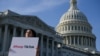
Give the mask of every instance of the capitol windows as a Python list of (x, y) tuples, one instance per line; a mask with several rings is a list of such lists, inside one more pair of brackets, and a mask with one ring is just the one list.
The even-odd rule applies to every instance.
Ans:
[(78, 30), (80, 30), (80, 26), (78, 26)]
[(64, 26), (64, 32), (66, 30), (66, 26)]
[(67, 30), (67, 26), (65, 26), (65, 30)]
[(88, 29), (87, 27), (87, 31), (88, 33)]
[(68, 26), (68, 30), (70, 30), (70, 26)]
[(72, 25), (71, 30), (73, 30), (73, 26)]
[(74, 15), (74, 16), (76, 20), (76, 15)]
[(49, 49), (51, 49), (51, 43), (49, 43)]
[(91, 32), (90, 31), (87, 27), (86, 30), (87, 32)]
[(75, 30), (77, 30), (77, 26), (75, 26)]
[(66, 30), (65, 29), (65, 26), (64, 25), (62, 31)]
[(83, 26), (81, 26), (81, 30), (83, 31)]
[(86, 31), (86, 28), (84, 26), (84, 31)]
[(72, 14), (72, 18), (73, 20), (73, 16)]
[(76, 15), (76, 19), (78, 19), (78, 15)]

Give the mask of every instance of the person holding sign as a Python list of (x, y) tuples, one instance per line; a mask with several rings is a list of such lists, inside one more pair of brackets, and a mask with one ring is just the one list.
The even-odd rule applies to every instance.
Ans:
[(12, 40), (9, 50), (8, 56), (39, 56), (39, 47), (38, 49), (39, 42), (39, 38), (37, 38), (35, 32), (33, 30), (29, 29), (27, 30), (26, 30), (24, 34), (25, 34), (24, 37), (19, 37), (21, 38), (17, 37), (13, 37)]
[[(36, 36), (35, 32), (31, 29), (27, 29), (25, 33), (25, 37), (27, 38), (32, 37), (36, 37)], [(37, 47), (37, 49), (36, 56), (39, 56), (39, 47)]]

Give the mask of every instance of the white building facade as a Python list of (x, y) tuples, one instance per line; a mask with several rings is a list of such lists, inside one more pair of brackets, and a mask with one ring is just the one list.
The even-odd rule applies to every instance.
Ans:
[(40, 41), (39, 39), (39, 43), (40, 53), (39, 51), (40, 55), (38, 56), (57, 56), (57, 44), (62, 44), (62, 38), (60, 36), (56, 35), (56, 33), (54, 29), (46, 24), (37, 17), (35, 16), (21, 15), (16, 13), (9, 10), (8, 10), (4, 12), (0, 12), (0, 56), (6, 56), (8, 55), (8, 51), (11, 43), (12, 37), (24, 37), (25, 30), (27, 29), (31, 29), (35, 31), (36, 37), (39, 37)]

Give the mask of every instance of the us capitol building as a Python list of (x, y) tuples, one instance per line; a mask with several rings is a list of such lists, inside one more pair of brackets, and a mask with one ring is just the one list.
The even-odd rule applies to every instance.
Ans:
[(39, 51), (40, 55), (38, 56), (100, 56), (100, 52), (98, 50), (97, 52), (96, 45), (96, 37), (92, 32), (92, 27), (89, 23), (86, 16), (78, 9), (77, 4), (77, 0), (70, 0), (70, 7), (67, 12), (64, 13), (61, 18), (60, 21), (56, 27), (56, 32), (53, 27), (49, 26), (45, 23), (39, 18), (37, 16), (25, 15), (21, 15), (12, 11), (8, 10), (3, 12), (0, 12), (0, 56), (8, 56), (10, 45), (11, 45), (12, 37), (24, 37), (24, 34), (26, 29), (30, 29), (34, 30), (36, 37), (39, 37), (40, 41), (39, 39), (40, 53)]

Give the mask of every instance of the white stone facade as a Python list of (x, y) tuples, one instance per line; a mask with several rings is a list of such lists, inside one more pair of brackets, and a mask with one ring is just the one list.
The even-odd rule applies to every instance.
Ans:
[(0, 56), (6, 56), (8, 55), (8, 51), (11, 43), (12, 37), (24, 37), (25, 30), (28, 29), (33, 29), (35, 32), (37, 38), (38, 36), (40, 40), (39, 40), (40, 56), (56, 56), (57, 54), (57, 46), (58, 44), (62, 44), (62, 38), (60, 36), (56, 35), (56, 33), (53, 28), (47, 25), (43, 22), (37, 17), (36, 16), (32, 16), (20, 15), (13, 12), (9, 10), (6, 11), (7, 14), (4, 13), (6, 12), (2, 12), (2, 14), (0, 16)]
[(56, 28), (56, 30), (59, 34), (60, 33), (61, 36), (63, 36), (63, 42), (66, 46), (69, 45), (75, 47), (82, 48), (83, 49), (88, 48), (90, 50), (96, 50), (96, 45), (95, 41), (96, 43), (96, 38), (94, 34), (92, 32), (92, 27), (89, 23), (86, 16), (77, 8), (77, 1), (75, 0), (70, 0), (70, 7), (67, 12), (64, 13), (61, 18), (59, 23)]

